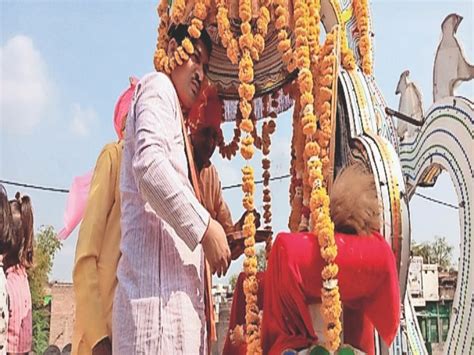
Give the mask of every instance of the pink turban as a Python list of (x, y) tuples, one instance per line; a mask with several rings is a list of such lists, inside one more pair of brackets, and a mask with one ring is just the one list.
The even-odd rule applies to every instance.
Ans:
[(134, 77), (130, 77), (130, 87), (125, 90), (121, 95), (118, 100), (115, 106), (114, 113), (114, 127), (116, 132), (119, 139), (123, 139), (123, 132), (124, 122), (128, 113), (131, 103), (134, 92), (138, 79)]

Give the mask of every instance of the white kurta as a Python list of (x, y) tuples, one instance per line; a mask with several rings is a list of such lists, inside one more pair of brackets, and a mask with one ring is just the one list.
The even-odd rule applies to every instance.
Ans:
[(181, 127), (180, 106), (176, 92), (170, 79), (162, 73), (153, 73), (146, 76), (138, 83), (127, 121), (121, 172), (122, 229), (121, 256), (117, 273), (118, 281), (113, 310), (113, 354), (202, 354), (207, 350), (204, 306), (203, 255), (200, 243), (209, 221), (209, 214), (200, 204), (194, 194), (188, 178), (188, 170)]

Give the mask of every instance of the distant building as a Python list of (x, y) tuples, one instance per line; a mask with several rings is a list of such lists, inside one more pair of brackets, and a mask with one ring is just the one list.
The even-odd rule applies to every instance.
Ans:
[(50, 329), (49, 344), (58, 346), (61, 349), (72, 342), (72, 338), (75, 314), (75, 297), (72, 283), (52, 283), (50, 287), (51, 316), (50, 323)]
[(425, 340), (428, 351), (433, 354), (438, 354), (443, 348), (443, 344), (447, 337), (452, 306), (456, 287), (457, 271), (443, 272), (438, 271), (438, 264), (423, 264), (423, 257), (413, 257), (410, 264), (409, 273), (408, 291), (412, 297), (412, 301), (420, 327), (423, 336)]
[(232, 296), (232, 289), (230, 285), (225, 285), (217, 284), (212, 287), (212, 293), (214, 309), (216, 324), (217, 338), (217, 342), (213, 344), (211, 351), (211, 355), (218, 355), (222, 354), (222, 353), (226, 338), (229, 324), (232, 301), (231, 294)]

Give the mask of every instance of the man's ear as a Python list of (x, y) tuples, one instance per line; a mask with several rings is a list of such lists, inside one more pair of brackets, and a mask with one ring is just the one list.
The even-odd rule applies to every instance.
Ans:
[(168, 45), (167, 52), (168, 57), (172, 57), (178, 46), (178, 45), (175, 38), (171, 38)]

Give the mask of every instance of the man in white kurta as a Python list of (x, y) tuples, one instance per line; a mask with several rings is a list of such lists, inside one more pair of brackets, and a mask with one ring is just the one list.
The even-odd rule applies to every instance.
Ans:
[(117, 270), (118, 284), (115, 299), (113, 319), (113, 349), (116, 354), (191, 354), (204, 352), (206, 342), (204, 309), (203, 254), (200, 241), (206, 230), (210, 215), (195, 197), (189, 179), (181, 123), (179, 101), (172, 82), (164, 73), (154, 73), (146, 76), (139, 82), (127, 124), (121, 176), (122, 214), (122, 235), (121, 248), (122, 256)]
[[(188, 164), (185, 152), (186, 143), (182, 130), (182, 109), (189, 110), (199, 94), (210, 52), (210, 39), (201, 37), (194, 45), (194, 54), (171, 72), (170, 76), (160, 73), (153, 73), (146, 76), (138, 83), (127, 121), (120, 180), (122, 208), (121, 226), (122, 230), (121, 251), (122, 255), (117, 270), (118, 285), (113, 306), (113, 354), (205, 354), (207, 346), (204, 292), (204, 251), (212, 270), (220, 275), (226, 272), (230, 258), (230, 253), (224, 231), (197, 200), (188, 177)], [(187, 33), (187, 27), (178, 25), (167, 48), (171, 54)]]

